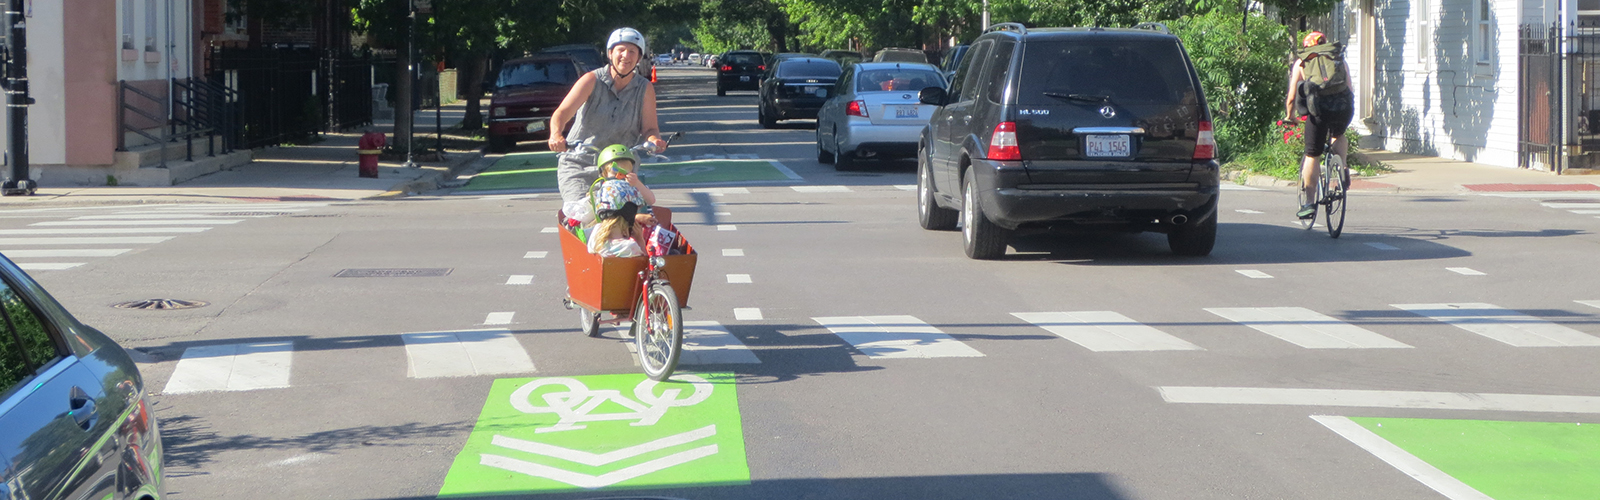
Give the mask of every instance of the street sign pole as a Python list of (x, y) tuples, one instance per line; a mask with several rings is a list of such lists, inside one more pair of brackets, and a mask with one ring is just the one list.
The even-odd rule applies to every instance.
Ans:
[(4, 84), (10, 116), (8, 143), (10, 177), (0, 188), (0, 192), (7, 196), (16, 195), (32, 195), (37, 187), (29, 175), (27, 113), (27, 107), (32, 101), (28, 93), (26, 38), (26, 27), (24, 9), (25, 0), (9, 0), (5, 16), (10, 28), (6, 40), (6, 67)]
[(406, 120), (411, 124), (408, 128), (408, 133), (405, 139), (406, 149), (406, 161), (403, 167), (410, 168), (416, 166), (413, 155), (413, 143), (415, 123), (415, 106), (417, 91), (416, 85), (417, 63), (414, 47), (416, 24), (416, 3), (408, 1), (407, 57), (408, 61), (407, 74), (403, 76), (409, 79), (411, 91), (405, 98), (410, 99), (413, 104), (408, 106), (409, 115)]

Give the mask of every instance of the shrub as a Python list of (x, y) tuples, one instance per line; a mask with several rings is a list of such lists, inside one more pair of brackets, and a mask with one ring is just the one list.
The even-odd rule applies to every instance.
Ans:
[[(1256, 13), (1229, 12), (1223, 8), (1209, 13), (1182, 17), (1167, 25), (1180, 38), (1193, 61), (1211, 110), (1220, 161), (1227, 162), (1240, 155), (1245, 155), (1272, 140), (1272, 123), (1283, 115), (1288, 71), (1288, 50), (1292, 45), (1289, 32), (1277, 22)], [(1242, 24), (1248, 24), (1247, 32)]]

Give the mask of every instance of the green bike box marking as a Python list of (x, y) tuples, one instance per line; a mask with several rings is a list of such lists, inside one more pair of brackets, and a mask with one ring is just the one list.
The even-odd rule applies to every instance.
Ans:
[[(733, 159), (704, 159), (685, 161), (644, 164), (638, 170), (642, 180), (649, 186), (659, 186), (679, 184), (699, 184), (744, 181), (772, 181), (795, 180), (769, 160)], [(478, 191), (512, 189), (556, 189), (557, 155), (549, 152), (537, 152), (509, 155), (503, 157), (487, 170), (474, 176), (466, 186), (461, 187), (457, 191)]]
[(441, 487), (439, 497), (552, 492), (607, 488), (640, 488), (746, 484), (750, 481), (734, 379), (730, 373), (696, 374), (679, 372), (670, 382), (656, 383), (641, 374), (502, 379), (495, 380), (480, 416), (460, 454), (456, 457)]
[(1497, 500), (1593, 500), (1600, 491), (1600, 424), (1397, 418), (1350, 418), (1357, 424), (1482, 493)]

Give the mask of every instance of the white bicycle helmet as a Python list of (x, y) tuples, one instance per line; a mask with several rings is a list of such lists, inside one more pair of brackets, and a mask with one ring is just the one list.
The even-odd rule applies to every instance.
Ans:
[(638, 31), (632, 28), (625, 27), (614, 30), (610, 35), (605, 49), (609, 53), (615, 45), (622, 43), (630, 43), (639, 48), (641, 54), (648, 56), (648, 47), (645, 37)]

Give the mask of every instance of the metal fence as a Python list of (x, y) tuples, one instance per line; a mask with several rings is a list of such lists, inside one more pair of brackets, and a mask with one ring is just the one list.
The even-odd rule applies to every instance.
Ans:
[(371, 122), (371, 95), (372, 63), (370, 57), (321, 55), (309, 49), (265, 49), (217, 48), (211, 54), (211, 81), (237, 91), (240, 110), (236, 143), (241, 147), (250, 149), (306, 139), (318, 133), (358, 126)]
[(1520, 167), (1565, 172), (1570, 169), (1600, 169), (1600, 26), (1592, 23), (1557, 23), (1550, 25), (1524, 25), (1519, 28), (1518, 141)]

